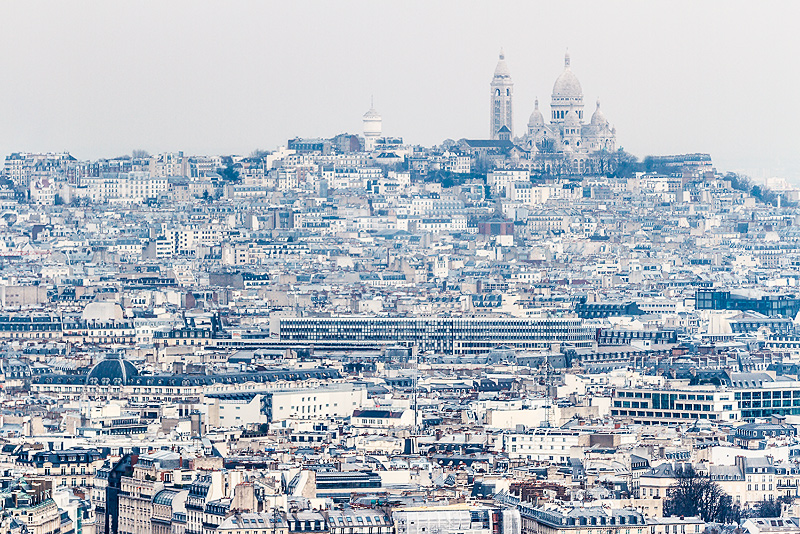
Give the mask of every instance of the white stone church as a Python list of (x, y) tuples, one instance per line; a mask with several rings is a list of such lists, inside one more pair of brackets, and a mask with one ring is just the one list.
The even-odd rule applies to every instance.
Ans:
[(551, 98), (550, 123), (546, 123), (536, 100), (527, 125), (527, 130), (523, 136), (515, 138), (513, 124), (513, 82), (503, 53), (501, 51), (491, 84), (490, 139), (502, 141), (512, 141), (527, 151), (533, 167), (548, 173), (566, 173), (583, 174), (605, 171), (608, 164), (608, 159), (616, 150), (616, 131), (608, 122), (601, 110), (599, 100), (589, 122), (584, 122), (584, 102), (581, 84), (571, 69), (569, 53), (565, 55), (564, 70), (555, 81)]

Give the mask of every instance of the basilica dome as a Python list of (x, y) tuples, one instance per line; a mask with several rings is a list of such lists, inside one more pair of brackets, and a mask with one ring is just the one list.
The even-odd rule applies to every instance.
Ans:
[(591, 124), (594, 126), (607, 126), (608, 122), (600, 108), (600, 101), (598, 98), (596, 105), (596, 109), (591, 118)]
[(581, 85), (577, 78), (571, 70), (570, 65), (570, 59), (569, 54), (565, 54), (565, 69), (555, 82), (553, 89), (553, 99), (560, 98), (567, 98), (582, 99), (583, 94)]
[(528, 122), (528, 126), (532, 128), (536, 127), (540, 127), (544, 125), (544, 121), (543, 116), (539, 109), (538, 104), (538, 98), (535, 101), (535, 107), (530, 117)]
[(138, 375), (138, 371), (134, 365), (117, 354), (108, 354), (106, 358), (94, 366), (87, 376), (86, 384), (91, 385), (126, 385), (130, 379)]

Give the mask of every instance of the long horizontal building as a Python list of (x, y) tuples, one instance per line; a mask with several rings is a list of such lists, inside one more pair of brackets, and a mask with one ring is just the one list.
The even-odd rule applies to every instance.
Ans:
[(654, 386), (624, 387), (615, 390), (612, 399), (611, 416), (619, 418), (627, 418), (638, 424), (683, 424), (701, 420), (728, 422), (752, 421), (758, 418), (766, 418), (775, 415), (800, 415), (800, 381), (794, 378), (765, 372), (741, 373), (720, 372), (714, 373), (701, 373), (692, 381), (670, 381), (667, 385), (659, 387)]
[(578, 348), (594, 346), (596, 331), (578, 318), (521, 318), (429, 317), (405, 318), (375, 317), (351, 317), (330, 318), (312, 317), (281, 318), (279, 326), (280, 340), (312, 344), (329, 342), (333, 339), (349, 342), (369, 342), (394, 345), (415, 346), (422, 352), (429, 351), (452, 354), (477, 354), (486, 352), (498, 346), (504, 346), (520, 349), (556, 349), (566, 345)]
[(205, 394), (232, 392), (240, 393), (249, 390), (311, 388), (342, 382), (340, 372), (334, 369), (322, 368), (296, 370), (284, 369), (253, 372), (210, 374), (185, 374), (140, 375), (137, 368), (129, 361), (113, 352), (93, 367), (87, 375), (41, 374), (31, 378), (31, 392), (65, 400), (126, 398), (132, 403), (169, 402), (199, 402)]

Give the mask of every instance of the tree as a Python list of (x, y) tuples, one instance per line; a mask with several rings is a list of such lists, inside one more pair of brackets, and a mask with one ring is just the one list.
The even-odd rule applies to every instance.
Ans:
[(765, 499), (755, 504), (746, 514), (751, 517), (763, 518), (780, 517), (782, 513), (783, 504), (789, 504), (792, 502), (792, 498), (788, 496), (783, 496), (776, 499)]
[(738, 190), (746, 192), (750, 192), (752, 188), (752, 184), (750, 179), (746, 176), (731, 172), (729, 172), (724, 175), (724, 180), (730, 181), (732, 188)]
[(613, 177), (628, 178), (633, 177), (636, 172), (642, 172), (644, 167), (635, 156), (619, 148), (610, 159), (609, 166), (615, 170), (609, 175)]
[(235, 164), (230, 156), (226, 156), (221, 159), (225, 167), (220, 167), (215, 170), (221, 177), (225, 182), (238, 182), (240, 178), (240, 172), (235, 168)]
[(719, 485), (708, 477), (697, 473), (690, 465), (676, 470), (676, 482), (667, 489), (667, 499), (664, 503), (664, 516), (698, 516), (706, 522), (716, 522), (723, 523), (737, 521), (741, 514), (731, 497), (724, 492)]
[(203, 191), (202, 199), (206, 202), (210, 202), (212, 199), (207, 189)]
[[(749, 177), (732, 172), (729, 172), (724, 175), (723, 179), (730, 182), (732, 188), (747, 193), (762, 203), (777, 206), (779, 196), (776, 192), (765, 186), (754, 185)], [(795, 207), (797, 203), (781, 199), (781, 205), (785, 207)]]
[(135, 159), (142, 159), (149, 158), (150, 154), (145, 150), (141, 149), (136, 149), (132, 151), (132, 157)]
[(269, 151), (260, 149), (256, 149), (251, 152), (249, 157), (255, 159), (262, 159), (269, 155), (270, 153)]
[(63, 199), (60, 194), (55, 194), (54, 197), (54, 205), (63, 205), (64, 203)]

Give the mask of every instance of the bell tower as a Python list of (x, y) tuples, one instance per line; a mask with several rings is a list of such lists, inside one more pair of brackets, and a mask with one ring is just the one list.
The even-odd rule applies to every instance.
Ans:
[(502, 132), (502, 136), (513, 139), (513, 109), (512, 105), (513, 97), (513, 84), (508, 66), (506, 64), (503, 51), (501, 50), (498, 61), (490, 87), (490, 139), (499, 140), (504, 126), (508, 129)]

